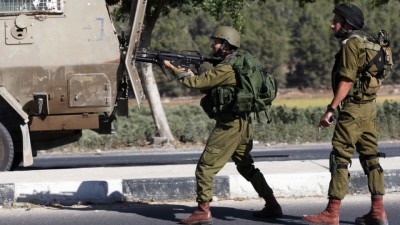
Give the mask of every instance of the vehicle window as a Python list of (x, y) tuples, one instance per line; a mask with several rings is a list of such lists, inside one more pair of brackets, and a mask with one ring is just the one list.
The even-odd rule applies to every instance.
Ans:
[(23, 13), (30, 14), (39, 14), (50, 13), (48, 14), (54, 13), (58, 14), (63, 12), (63, 0), (0, 0), (0, 15), (3, 14), (19, 14)]

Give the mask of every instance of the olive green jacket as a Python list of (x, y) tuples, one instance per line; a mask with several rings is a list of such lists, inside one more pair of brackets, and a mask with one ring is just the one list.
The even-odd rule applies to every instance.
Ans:
[(226, 63), (227, 59), (225, 60), (211, 69), (199, 75), (180, 76), (185, 73), (187, 73), (176, 68), (173, 72), (179, 77), (178, 80), (180, 83), (189, 88), (203, 90), (209, 90), (219, 86), (223, 86), (236, 85), (236, 81), (235, 72), (232, 67), (232, 66)]
[[(358, 77), (360, 73), (363, 69), (366, 64), (366, 52), (364, 43), (361, 39), (351, 35), (356, 34), (360, 36), (365, 36), (365, 34), (361, 31), (356, 30), (351, 33), (349, 38), (342, 41), (340, 50), (335, 57), (335, 63), (332, 72), (332, 87), (334, 94), (337, 91), (339, 83), (342, 78), (347, 78), (355, 83), (358, 81)], [(360, 97), (362, 101), (368, 101), (372, 100), (376, 98), (376, 94), (365, 96), (360, 93), (357, 93), (357, 88), (354, 84), (353, 87), (349, 94), (349, 98), (355, 95), (361, 95)]]

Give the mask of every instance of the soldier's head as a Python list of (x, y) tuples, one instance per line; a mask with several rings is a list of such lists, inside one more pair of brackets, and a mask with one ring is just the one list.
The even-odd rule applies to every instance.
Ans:
[(332, 30), (334, 30), (336, 39), (337, 38), (342, 38), (346, 37), (351, 30), (360, 30), (363, 28), (364, 24), (364, 16), (361, 10), (356, 6), (352, 4), (348, 3), (341, 3), (336, 6), (333, 11), (334, 15), (334, 18), (331, 26)]
[(216, 56), (225, 56), (229, 54), (233, 51), (240, 47), (240, 35), (237, 30), (231, 27), (227, 26), (218, 26), (214, 31), (211, 36), (213, 42), (211, 47), (213, 48), (215, 57)]

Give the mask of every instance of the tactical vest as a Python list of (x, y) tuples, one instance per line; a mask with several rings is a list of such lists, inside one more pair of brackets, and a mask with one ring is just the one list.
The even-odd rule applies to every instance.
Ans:
[(263, 69), (260, 62), (254, 56), (247, 52), (240, 52), (236, 51), (232, 56), (222, 62), (223, 63), (230, 64), (235, 72), (237, 82), (236, 86), (227, 86), (214, 88), (202, 99), (201, 104), (203, 108), (211, 118), (215, 118), (222, 114), (233, 117), (242, 116), (247, 116), (251, 113), (255, 113), (259, 121), (258, 112), (265, 112), (268, 118), (267, 112), (271, 105), (277, 94), (277, 87), (275, 78)]
[(362, 69), (358, 73), (356, 81), (352, 88), (350, 94), (354, 96), (357, 99), (363, 99), (364, 96), (376, 96), (382, 84), (383, 80), (387, 78), (392, 72), (393, 62), (392, 56), (392, 52), (390, 46), (390, 41), (387, 32), (382, 29), (378, 34), (378, 38), (376, 39), (367, 36), (359, 32), (355, 32), (350, 35), (349, 39), (356, 38), (364, 44), (365, 54), (366, 56), (364, 65)]

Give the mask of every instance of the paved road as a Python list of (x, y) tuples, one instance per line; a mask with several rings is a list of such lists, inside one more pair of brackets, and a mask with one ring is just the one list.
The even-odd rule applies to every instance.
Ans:
[[(123, 225), (130, 225), (134, 224), (147, 225), (170, 225), (177, 224), (180, 218), (188, 216), (193, 210), (195, 205), (194, 202), (163, 202), (141, 203), (131, 203), (127, 202), (122, 204), (100, 205), (90, 205), (84, 206), (80, 205), (70, 206), (57, 205), (52, 207), (43, 207), (39, 206), (18, 208), (14, 207), (8, 208), (0, 208), (0, 224), (15, 225), (25, 224), (26, 225), (42, 225), (47, 224), (68, 225), (72, 224), (87, 225), (108, 225), (112, 224)], [(279, 219), (260, 220), (252, 217), (251, 211), (257, 210), (262, 207), (262, 201), (257, 199), (238, 201), (231, 200), (223, 201), (217, 201), (212, 203), (212, 212), (215, 225), (255, 225), (259, 224), (284, 225), (290, 225), (303, 224), (300, 220), (301, 215), (306, 214), (313, 214), (319, 212), (325, 208), (327, 201), (326, 197), (314, 197), (310, 198), (282, 198), (278, 199), (283, 208), (285, 214), (283, 218)], [(363, 195), (347, 195), (342, 204), (340, 225), (347, 225), (354, 224), (354, 219), (358, 216), (365, 214), (369, 209), (370, 205), (369, 200), (369, 196)], [(390, 225), (395, 225), (400, 224), (400, 193), (386, 195), (385, 200), (385, 204), (389, 222)]]
[[(174, 149), (160, 151), (156, 149), (149, 149), (138, 152), (129, 151), (121, 152), (105, 152), (74, 154), (49, 154), (40, 155), (34, 159), (33, 166), (26, 168), (20, 167), (16, 170), (31, 170), (44, 169), (67, 168), (78, 168), (108, 166), (135, 166), (187, 164), (195, 164), (200, 156), (202, 149), (195, 149), (183, 151), (178, 151)], [(277, 161), (300, 160), (308, 160), (327, 159), (331, 149), (331, 144), (315, 144), (313, 145), (288, 145), (266, 146), (258, 146), (252, 151), (252, 155), (255, 161)], [(379, 150), (386, 153), (388, 157), (393, 157), (400, 156), (399, 146), (399, 142), (384, 142), (379, 145)], [(358, 157), (356, 153), (355, 157)]]
[[(0, 205), (8, 206), (17, 203), (65, 204), (90, 203), (108, 203), (126, 201), (155, 201), (192, 199), (195, 194), (195, 182), (194, 173), (196, 164), (175, 164), (171, 165), (119, 166), (109, 166), (78, 168), (68, 168), (25, 170), (0, 173)], [(271, 160), (256, 163), (256, 165), (264, 175), (277, 196), (284, 197), (326, 196), (330, 177), (328, 159), (319, 159), (315, 160), (287, 160), (283, 161)], [(236, 199), (241, 198), (256, 198), (257, 194), (248, 182), (238, 174), (235, 164), (230, 162), (220, 171), (214, 181), (214, 195), (220, 198)], [(381, 162), (385, 172), (385, 185), (389, 194), (400, 192), (400, 170), (398, 164), (400, 157), (388, 157)], [(365, 175), (359, 163), (355, 161), (349, 170), (351, 174), (349, 188), (349, 193), (364, 194), (368, 192)], [(163, 158), (163, 155), (152, 155), (153, 158)], [(299, 150), (294, 146), (290, 146), (293, 150)], [(54, 160), (53, 154), (48, 156)], [(306, 148), (312, 150), (312, 145)]]

